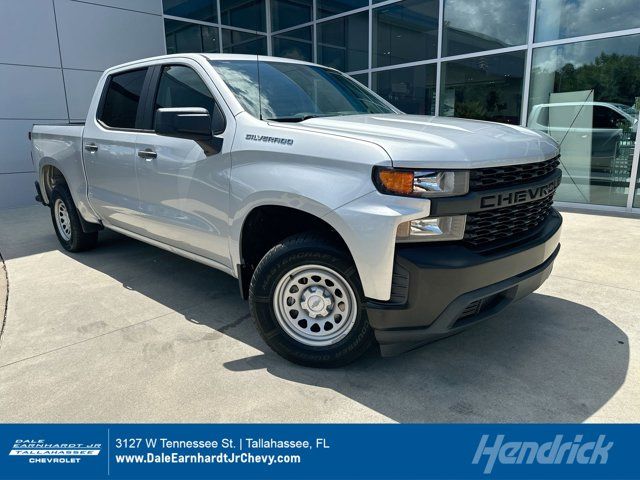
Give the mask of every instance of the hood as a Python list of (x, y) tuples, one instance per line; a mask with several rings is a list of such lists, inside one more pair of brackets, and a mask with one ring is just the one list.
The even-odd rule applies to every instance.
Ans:
[(513, 164), (531, 163), (546, 160), (559, 154), (557, 143), (549, 136), (518, 126), (483, 121), (469, 120), (450, 117), (437, 117), (397, 114), (372, 114), (314, 118), (295, 124), (290, 124), (292, 128), (300, 128), (340, 135), (376, 143), (388, 153), (395, 167), (461, 168), (475, 168)]

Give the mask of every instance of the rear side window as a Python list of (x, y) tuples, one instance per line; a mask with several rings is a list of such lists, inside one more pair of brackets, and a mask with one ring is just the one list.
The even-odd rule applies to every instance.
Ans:
[(213, 117), (215, 110), (215, 101), (207, 86), (197, 73), (189, 67), (177, 65), (163, 67), (158, 88), (155, 105), (155, 109), (161, 108), (182, 107), (199, 107), (207, 109)]
[(132, 129), (136, 127), (136, 118), (142, 90), (147, 70), (146, 68), (113, 75), (110, 80), (99, 119), (107, 126), (115, 128), (125, 128)]

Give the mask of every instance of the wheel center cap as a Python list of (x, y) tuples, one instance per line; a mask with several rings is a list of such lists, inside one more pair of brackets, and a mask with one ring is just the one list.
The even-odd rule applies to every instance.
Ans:
[(323, 300), (320, 296), (316, 295), (311, 295), (307, 301), (307, 306), (308, 304), (309, 309), (315, 312), (321, 312), (324, 306), (324, 302)]
[(306, 311), (311, 318), (323, 317), (329, 314), (329, 310), (332, 304), (332, 301), (329, 293), (319, 286), (312, 286), (303, 292), (300, 299), (302, 308)]

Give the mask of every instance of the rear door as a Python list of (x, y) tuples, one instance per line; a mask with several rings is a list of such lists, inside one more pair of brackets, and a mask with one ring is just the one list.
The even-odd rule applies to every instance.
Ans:
[(89, 196), (93, 207), (105, 223), (135, 231), (139, 230), (137, 224), (139, 196), (136, 174), (136, 138), (141, 125), (142, 112), (141, 101), (147, 85), (149, 68), (139, 68), (115, 73), (107, 79), (94, 119), (88, 119), (85, 127), (83, 141), (83, 155), (89, 186)]
[[(230, 151), (232, 136), (231, 124), (227, 120), (225, 132), (218, 133), (210, 145), (204, 145), (194, 140), (139, 132), (136, 148), (137, 173), (140, 192), (140, 210), (144, 222), (145, 236), (213, 260), (230, 267), (228, 235), (229, 174), (231, 163)], [(149, 88), (149, 103), (147, 116), (153, 126), (156, 109), (160, 108), (183, 107), (201, 107), (207, 109), (212, 117), (224, 114), (221, 108), (221, 99), (207, 74), (196, 62), (186, 60), (182, 63), (169, 63), (156, 66)]]

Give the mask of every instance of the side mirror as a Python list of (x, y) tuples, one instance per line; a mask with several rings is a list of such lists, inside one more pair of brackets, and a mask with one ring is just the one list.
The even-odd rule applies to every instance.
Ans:
[(207, 141), (213, 138), (211, 117), (209, 113), (206, 109), (197, 107), (187, 108), (160, 108), (156, 110), (154, 130), (156, 134), (167, 136), (190, 139), (198, 141)]

